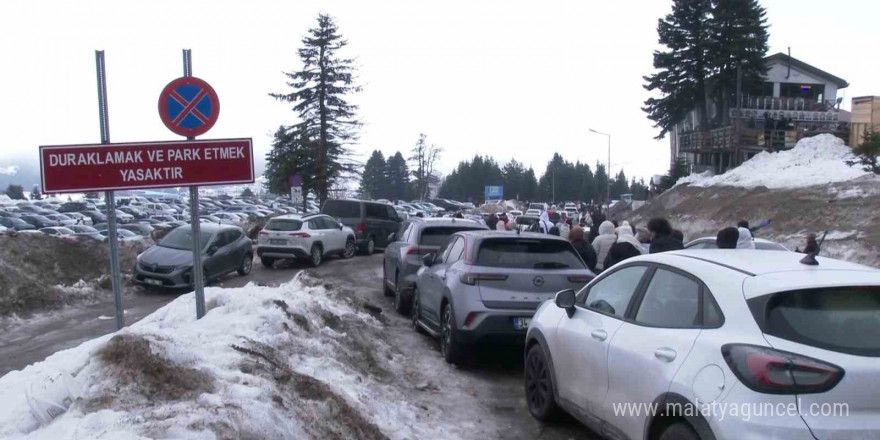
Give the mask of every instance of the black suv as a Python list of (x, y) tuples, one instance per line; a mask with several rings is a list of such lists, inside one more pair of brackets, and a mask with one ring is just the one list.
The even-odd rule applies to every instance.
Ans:
[(321, 213), (335, 218), (346, 226), (355, 231), (356, 243), (360, 251), (369, 255), (373, 253), (376, 247), (383, 248), (388, 245), (388, 239), (391, 234), (397, 231), (401, 220), (393, 206), (384, 203), (356, 200), (331, 199), (324, 202)]

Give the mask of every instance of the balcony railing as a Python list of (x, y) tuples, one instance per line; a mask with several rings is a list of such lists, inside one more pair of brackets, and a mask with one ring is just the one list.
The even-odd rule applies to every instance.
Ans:
[(808, 122), (834, 123), (839, 121), (839, 114), (836, 108), (837, 101), (826, 101), (819, 103), (801, 98), (756, 96), (742, 95), (741, 108), (730, 108), (730, 118), (735, 119), (743, 119), (760, 121), (769, 116), (775, 120), (787, 119), (791, 121)]

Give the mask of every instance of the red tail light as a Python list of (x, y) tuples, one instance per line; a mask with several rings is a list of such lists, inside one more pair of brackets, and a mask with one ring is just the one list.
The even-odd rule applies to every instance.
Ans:
[(366, 223), (364, 222), (359, 222), (355, 227), (356, 232), (362, 233), (365, 232), (366, 227)]
[(839, 383), (845, 373), (843, 369), (835, 365), (801, 355), (759, 346), (743, 344), (727, 344), (722, 347), (722, 353), (728, 365), (740, 381), (749, 388), (760, 393), (775, 394), (797, 394), (820, 393), (830, 390)]
[(406, 253), (408, 255), (423, 255), (430, 254), (435, 252), (435, 250), (428, 248), (423, 248), (418, 246), (414, 246), (414, 247), (409, 248)]
[(288, 234), (290, 237), (303, 238), (308, 238), (311, 236), (307, 233), (303, 232), (296, 232)]
[(568, 280), (573, 283), (589, 283), (593, 278), (592, 276), (586, 275), (578, 275), (576, 276), (570, 276), (569, 275)]
[(464, 327), (468, 327), (474, 320), (476, 316), (476, 312), (470, 312), (466, 317), (464, 323)]
[(262, 231), (258, 234), (261, 236), (267, 236), (271, 235), (269, 233), (265, 231)]
[(475, 273), (463, 273), (460, 277), (461, 282), (468, 285), (476, 285), (477, 281), (503, 281), (507, 279), (509, 275), (501, 274)]

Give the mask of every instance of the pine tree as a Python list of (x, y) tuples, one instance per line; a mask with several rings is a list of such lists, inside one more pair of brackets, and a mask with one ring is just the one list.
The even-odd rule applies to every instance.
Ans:
[(255, 195), (251, 188), (245, 188), (240, 195), (240, 198), (250, 199), (255, 198)]
[(5, 194), (12, 199), (17, 200), (26, 200), (24, 194), (22, 185), (17, 185), (9, 184), (6, 190)]
[(709, 23), (712, 30), (712, 36), (709, 53), (712, 54), (714, 97), (721, 106), (720, 114), (727, 120), (731, 105), (735, 106), (737, 102), (736, 94), (738, 69), (742, 77), (742, 92), (753, 90), (761, 86), (766, 70), (764, 58), (768, 50), (768, 28), (765, 9), (755, 0), (713, 0), (712, 18)]
[(387, 169), (386, 161), (382, 152), (378, 150), (374, 150), (365, 165), (362, 175), (360, 187), (360, 193), (363, 198), (386, 198), (388, 194), (386, 173)]
[(522, 163), (519, 162), (512, 158), (502, 169), (502, 173), (505, 196), (506, 199), (516, 198), (521, 200), (525, 200), (525, 176), (526, 171)]
[(654, 51), (654, 68), (659, 71), (644, 78), (646, 90), (660, 92), (661, 98), (648, 98), (643, 109), (661, 132), (655, 139), (662, 139), (674, 126), (685, 118), (686, 113), (695, 108), (706, 109), (700, 115), (699, 126), (704, 129), (708, 128), (708, 100), (709, 90), (707, 80), (711, 72), (711, 55), (709, 51), (711, 47), (712, 33), (708, 19), (711, 11), (711, 0), (674, 0), (671, 13), (659, 20), (657, 30), (660, 44), (666, 46), (668, 51)]
[(538, 182), (534, 171), (531, 167), (525, 171), (523, 182), (523, 194), (521, 195), (522, 199), (527, 200), (532, 200), (537, 197), (538, 189)]
[[(348, 103), (346, 96), (361, 90), (354, 83), (352, 60), (338, 57), (337, 52), (349, 43), (340, 36), (333, 18), (324, 14), (319, 14), (317, 27), (309, 29), (308, 33), (302, 40), (303, 47), (297, 53), (303, 64), (303, 70), (285, 73), (290, 80), (287, 84), (294, 90), (290, 94), (274, 93), (269, 95), (278, 100), (294, 103), (293, 111), (297, 113), (306, 138), (315, 142), (301, 143), (300, 147), (309, 151), (315, 162), (314, 169), (313, 187), (321, 204), (325, 201), (332, 186), (343, 174), (355, 172), (355, 166), (349, 159), (351, 153), (348, 145), (357, 140), (357, 130), (361, 124), (355, 117), (358, 106)], [(267, 180), (278, 180), (279, 176), (270, 176), (267, 168)]]
[[(290, 194), (290, 187), (289, 178), (297, 175), (301, 177), (303, 195), (315, 189), (316, 161), (312, 153), (315, 147), (314, 142), (309, 139), (305, 124), (300, 124), (291, 128), (282, 126), (274, 133), (272, 147), (266, 158), (266, 169), (265, 173), (267, 190), (272, 193), (282, 195)], [(305, 197), (303, 203), (305, 208)]]
[(595, 175), (596, 189), (596, 201), (602, 204), (606, 203), (606, 199), (608, 195), (609, 183), (609, 178), (604, 164), (597, 162)]
[(392, 201), (403, 200), (409, 200), (412, 193), (410, 186), (409, 171), (406, 160), (399, 151), (387, 160), (387, 170), (386, 172), (388, 187), (387, 197)]
[(849, 160), (845, 162), (850, 166), (860, 165), (866, 171), (876, 174), (880, 174), (880, 148), (880, 132), (867, 131), (864, 135), (862, 144), (852, 149), (853, 154), (856, 156), (856, 160)]
[(673, 187), (677, 183), (679, 179), (688, 175), (688, 168), (686, 160), (683, 158), (678, 158), (671, 164), (670, 169), (667, 174), (663, 176), (660, 187), (661, 191), (667, 190)]
[(623, 170), (621, 170), (616, 176), (611, 185), (611, 199), (620, 199), (620, 196), (623, 194), (629, 193), (629, 185)]
[(31, 200), (42, 200), (42, 195), (38, 186), (36, 184), (32, 189), (30, 196)]

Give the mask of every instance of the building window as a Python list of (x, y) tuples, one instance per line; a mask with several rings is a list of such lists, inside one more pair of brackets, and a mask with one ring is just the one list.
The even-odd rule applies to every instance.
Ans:
[(823, 103), (825, 98), (824, 94), (826, 85), (822, 84), (783, 83), (782, 82), (780, 89), (780, 97), (802, 98), (807, 102), (819, 104)]

